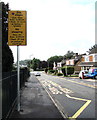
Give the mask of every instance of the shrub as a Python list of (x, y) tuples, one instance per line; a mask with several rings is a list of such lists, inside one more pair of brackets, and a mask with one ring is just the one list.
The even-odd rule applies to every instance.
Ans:
[(72, 66), (68, 66), (67, 65), (67, 69), (66, 66), (61, 68), (62, 72), (64, 75), (65, 77), (66, 75), (66, 68), (67, 70), (67, 75), (70, 75), (74, 73), (74, 67)]
[(66, 72), (65, 67), (62, 67), (61, 69), (64, 76), (66, 76)]
[(74, 73), (74, 67), (70, 66), (68, 67), (67, 68), (67, 73), (70, 75)]
[(48, 68), (46, 68), (44, 70), (46, 74), (48, 72)]
[(55, 73), (54, 71), (53, 75), (57, 75), (58, 71), (59, 70), (55, 70)]
[(59, 76), (63, 76), (63, 73), (58, 73), (55, 75)]
[(50, 74), (55, 73), (55, 70), (48, 70), (48, 71)]

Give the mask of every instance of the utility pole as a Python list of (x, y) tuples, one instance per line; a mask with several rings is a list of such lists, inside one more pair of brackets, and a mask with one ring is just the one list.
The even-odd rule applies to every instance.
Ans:
[(32, 54), (29, 56), (30, 60), (30, 70), (31, 68), (31, 57), (34, 55)]
[(0, 6), (0, 120), (2, 119), (2, 5), (3, 3), (1, 1)]
[(8, 26), (8, 8), (9, 8), (8, 4), (4, 4), (4, 2), (0, 2), (0, 120), (3, 118), (2, 113), (4, 112), (1, 112), (5, 109), (2, 107), (3, 102), (2, 104), (3, 100), (2, 102), (3, 97), (2, 99), (3, 96), (2, 91), (2, 72), (3, 66), (2, 61), (3, 63), (2, 58), (3, 58), (2, 56), (3, 54), (2, 53), (3, 51), (1, 50), (5, 48), (3, 47), (7, 44), (8, 38), (8, 28), (7, 30)]
[(67, 70), (67, 64), (65, 69), (66, 71), (66, 77), (68, 75)]

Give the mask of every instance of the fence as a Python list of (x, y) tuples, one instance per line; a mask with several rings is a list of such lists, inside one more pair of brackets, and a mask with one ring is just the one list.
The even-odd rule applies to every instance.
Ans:
[[(12, 107), (16, 100), (17, 96), (17, 71), (13, 71), (15, 72), (8, 72), (2, 73), (2, 118), (6, 118), (12, 108)], [(27, 69), (24, 69), (20, 70), (20, 88), (22, 88), (25, 82), (29, 76), (29, 73)]]

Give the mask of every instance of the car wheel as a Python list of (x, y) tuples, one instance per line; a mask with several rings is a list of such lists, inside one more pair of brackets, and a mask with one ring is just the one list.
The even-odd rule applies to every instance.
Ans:
[(97, 79), (97, 75), (93, 78), (96, 79)]

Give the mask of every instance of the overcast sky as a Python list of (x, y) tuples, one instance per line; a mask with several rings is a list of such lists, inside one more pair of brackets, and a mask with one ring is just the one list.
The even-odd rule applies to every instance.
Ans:
[[(84, 53), (90, 49), (95, 43), (95, 1), (97, 0), (5, 0), (2, 2), (9, 3), (10, 10), (26, 10), (27, 12), (27, 46), (21, 46), (20, 49), (20, 60), (28, 59), (33, 57), (37, 58), (41, 60), (46, 60), (50, 57), (56, 55), (64, 55), (66, 54), (68, 50), (70, 50), (76, 53)], [(17, 59), (17, 46), (13, 46), (9, 48), (11, 48), (13, 52), (15, 62)]]

